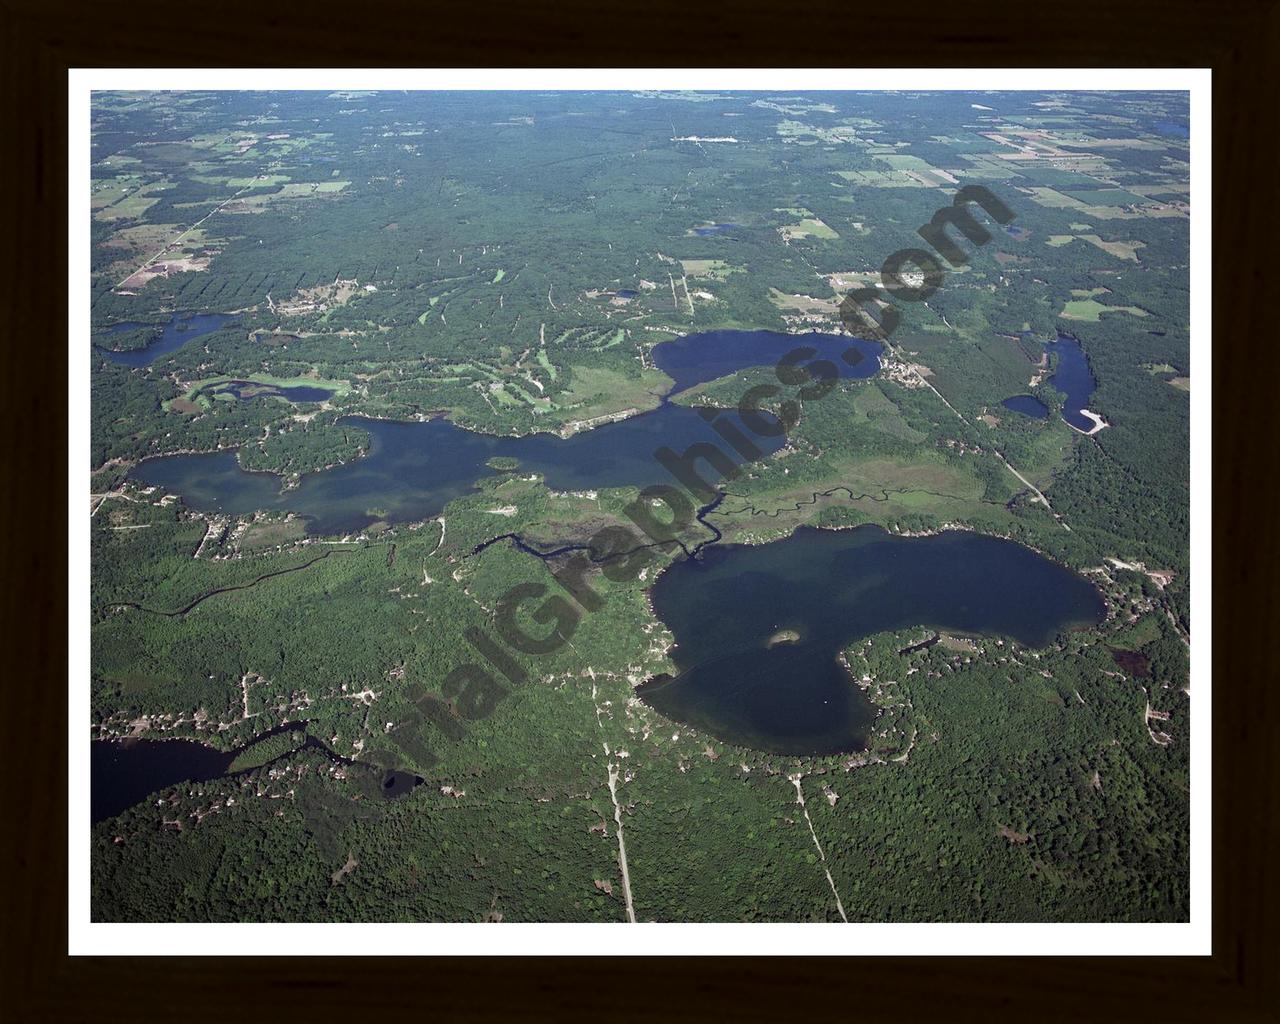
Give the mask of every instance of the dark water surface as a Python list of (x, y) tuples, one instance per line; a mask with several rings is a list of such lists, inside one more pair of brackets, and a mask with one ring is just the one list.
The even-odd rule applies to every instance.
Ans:
[[(182, 319), (175, 315), (164, 328), (161, 337), (144, 348), (122, 352), (115, 352), (95, 345), (96, 352), (113, 362), (134, 368), (148, 366), (161, 356), (174, 351), (188, 343), (221, 327), (232, 319), (228, 314), (197, 314)], [(149, 325), (131, 322), (114, 325), (104, 333), (108, 335)]]
[(95, 823), (115, 816), (157, 791), (182, 782), (205, 782), (225, 775), (236, 754), (232, 752), (222, 752), (194, 741), (178, 740), (153, 741), (147, 740), (131, 740), (126, 742), (96, 741), (91, 742), (91, 821)]
[[(251, 745), (275, 734), (305, 730), (307, 723), (299, 721), (269, 729), (234, 751), (224, 752), (192, 740), (159, 740), (91, 741), (90, 809), (93, 825), (116, 816), (154, 794), (184, 782), (205, 782), (227, 776), (236, 756)], [(382, 796), (391, 799), (403, 796), (424, 781), (421, 777), (402, 771), (388, 771), (382, 778), (379, 789)], [(357, 762), (337, 754), (315, 736), (308, 735), (300, 746), (317, 750), (335, 762), (351, 766)], [(294, 750), (280, 756), (289, 757)]]
[[(188, 508), (241, 516), (257, 510), (289, 510), (309, 518), (313, 534), (357, 532), (376, 520), (415, 521), (438, 514), (448, 502), (474, 489), (475, 481), (494, 472), (485, 463), (496, 456), (517, 459), (516, 473), (538, 473), (557, 491), (672, 483), (672, 478), (654, 456), (664, 446), (680, 454), (697, 442), (711, 442), (738, 464), (745, 461), (696, 410), (668, 402), (666, 397), (658, 409), (565, 438), (546, 433), (514, 438), (475, 433), (443, 420), (403, 423), (348, 417), (341, 421), (362, 427), (372, 435), (371, 452), (353, 463), (303, 477), (298, 487), (281, 493), (281, 478), (275, 474), (243, 472), (233, 452), (158, 457), (141, 462), (129, 477), (180, 495)], [(799, 366), (818, 358), (829, 360), (843, 377), (866, 378), (878, 371), (881, 346), (876, 342), (820, 333), (789, 335), (766, 331), (719, 331), (687, 336), (654, 346), (652, 359), (675, 381), (670, 394), (754, 366), (772, 366), (791, 350), (805, 346), (816, 351)], [(766, 456), (784, 446), (785, 437), (757, 437), (734, 412), (721, 417), (741, 429)], [(280, 388), (275, 391), (294, 401), (321, 400), (320, 388)], [(238, 395), (258, 385), (234, 381), (218, 386)], [(714, 483), (718, 475), (701, 463), (705, 478)]]
[[(370, 454), (352, 463), (303, 477), (298, 487), (282, 493), (280, 476), (242, 471), (233, 452), (162, 457), (144, 461), (133, 470), (130, 477), (177, 494), (193, 509), (240, 515), (263, 509), (291, 510), (310, 519), (310, 531), (321, 534), (356, 532), (376, 520), (415, 521), (438, 514), (448, 502), (474, 489), (475, 481), (494, 472), (485, 463), (497, 456), (517, 459), (517, 473), (538, 473), (557, 491), (672, 483), (672, 478), (654, 456), (664, 446), (680, 454), (695, 442), (712, 442), (738, 465), (745, 461), (695, 410), (665, 401), (657, 410), (564, 438), (545, 433), (516, 438), (475, 433), (441, 419), (420, 423), (399, 423), (351, 417), (342, 420), (370, 431), (372, 443)], [(654, 346), (653, 361), (675, 381), (670, 394), (754, 366), (773, 366), (788, 352), (801, 346), (816, 350), (801, 366), (816, 358), (829, 360), (843, 377), (869, 377), (879, 369), (879, 343), (820, 333), (789, 335), (765, 331), (719, 331), (687, 336)], [(759, 437), (743, 427), (736, 413), (723, 413), (723, 418), (742, 429), (764, 455), (780, 449), (786, 439)], [(274, 391), (296, 402), (328, 398), (321, 388), (278, 388)], [(260, 386), (234, 381), (218, 386), (239, 396)], [(703, 466), (707, 479), (715, 482), (716, 474)]]
[[(924, 538), (896, 538), (873, 526), (837, 532), (803, 528), (787, 539), (760, 546), (706, 546), (699, 558), (677, 562), (660, 577), (652, 592), (655, 609), (676, 635), (677, 678), (647, 684), (641, 696), (659, 711), (734, 743), (782, 753), (829, 753), (862, 749), (876, 712), (836, 659), (841, 648), (862, 635), (917, 626), (1010, 638), (1040, 647), (1062, 629), (1098, 622), (1105, 609), (1091, 584), (1045, 558), (1012, 542), (960, 531)], [(307, 517), (313, 534), (356, 532), (376, 520), (417, 521), (434, 515), (493, 471), (487, 463), (496, 457), (516, 459), (518, 474), (538, 473), (557, 491), (673, 483), (654, 453), (664, 447), (680, 453), (696, 442), (710, 442), (740, 465), (743, 461), (697, 410), (665, 402), (651, 412), (564, 438), (548, 434), (504, 438), (468, 431), (443, 419), (407, 423), (345, 417), (371, 434), (371, 451), (356, 462), (303, 477), (298, 487), (281, 493), (278, 475), (241, 471), (232, 451), (144, 460), (129, 475), (177, 494), (193, 509), (240, 515), (263, 509), (289, 510)], [(880, 344), (836, 335), (721, 331), (683, 337), (654, 347), (653, 359), (675, 381), (671, 394), (752, 366), (773, 366), (788, 350), (808, 346), (846, 377), (869, 377), (879, 369)], [(167, 784), (222, 775), (231, 757), (193, 744), (139, 744), (124, 748), (110, 743), (94, 754), (94, 777), (140, 781), (118, 783), (122, 809)], [(1078, 341), (1063, 335), (1055, 385), (1076, 399)], [(732, 411), (723, 413), (767, 455), (783, 446), (785, 437), (757, 437)], [(782, 630), (794, 630), (799, 640), (768, 644)], [(408, 780), (390, 778), (389, 793), (400, 792)], [(717, 483), (718, 473), (699, 463), (707, 481)]]
[(1050, 411), (1039, 399), (1031, 395), (1018, 395), (1002, 400), (1002, 406), (1018, 413), (1039, 419), (1047, 419)]
[(381, 783), (381, 792), (384, 797), (393, 799), (411, 792), (415, 787), (423, 782), (423, 778), (413, 773), (400, 770), (390, 770), (384, 776)]
[[(654, 411), (564, 438), (548, 434), (502, 437), (471, 432), (443, 419), (406, 423), (347, 417), (339, 422), (360, 426), (371, 434), (371, 450), (365, 457), (340, 467), (304, 476), (298, 487), (281, 493), (279, 475), (241, 470), (234, 452), (162, 457), (141, 462), (129, 477), (180, 495), (192, 509), (240, 515), (263, 509), (289, 510), (310, 518), (309, 529), (318, 535), (355, 532), (381, 518), (393, 522), (416, 521), (438, 514), (448, 502), (473, 490), (476, 479), (495, 473), (485, 463), (496, 456), (518, 459), (517, 473), (540, 473), (553, 490), (578, 490), (674, 483), (654, 454), (665, 446), (679, 453), (695, 442), (713, 442), (739, 465), (744, 461), (694, 409), (666, 403)], [(785, 442), (785, 437), (752, 438), (763, 453), (777, 451)], [(735, 412), (721, 414), (747, 432)], [(701, 464), (707, 480), (714, 483), (718, 475)]]
[(882, 346), (878, 342), (816, 332), (796, 335), (767, 331), (724, 330), (688, 335), (655, 346), (651, 353), (655, 365), (676, 382), (670, 394), (676, 394), (700, 383), (705, 383), (753, 366), (775, 366), (789, 351), (804, 347), (816, 349), (816, 353), (796, 364), (803, 367), (818, 359), (828, 360), (838, 368), (840, 376), (846, 378), (867, 378), (877, 373)]
[[(756, 546), (736, 545), (708, 547), (698, 560), (677, 561), (660, 576), (651, 592), (655, 611), (676, 637), (673, 658), (680, 671), (674, 678), (659, 677), (638, 691), (643, 700), (666, 716), (741, 746), (787, 754), (830, 754), (863, 750), (877, 711), (836, 658), (854, 640), (877, 632), (923, 626), (966, 634), (1005, 637), (1031, 647), (1043, 646), (1062, 630), (1096, 624), (1106, 614), (1103, 599), (1087, 580), (1015, 542), (956, 530), (929, 537), (897, 537), (871, 525), (851, 530), (827, 531), (803, 527), (786, 539)], [(800, 634), (798, 641), (769, 644), (784, 629)]]
[(1056, 340), (1045, 345), (1046, 351), (1058, 357), (1058, 364), (1054, 374), (1046, 382), (1066, 396), (1063, 409), (1063, 418), (1073, 427), (1087, 433), (1095, 427), (1095, 422), (1081, 414), (1082, 409), (1087, 408), (1096, 386), (1096, 381), (1089, 367), (1088, 362), (1078, 340), (1072, 336), (1059, 332)]

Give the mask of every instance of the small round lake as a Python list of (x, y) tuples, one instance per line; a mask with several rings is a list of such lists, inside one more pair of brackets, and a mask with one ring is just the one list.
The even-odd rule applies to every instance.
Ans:
[(962, 530), (925, 537), (899, 537), (871, 525), (834, 532), (804, 527), (785, 539), (757, 546), (733, 545), (708, 547), (699, 559), (677, 561), (660, 576), (651, 591), (655, 611), (676, 637), (672, 657), (680, 671), (673, 677), (658, 677), (640, 688), (641, 699), (664, 715), (734, 744), (781, 754), (822, 755), (864, 750), (877, 711), (837, 659), (842, 649), (863, 636), (921, 626), (973, 635), (1006, 637), (1031, 648), (1044, 646), (1061, 632), (1098, 623), (1106, 615), (1103, 599), (1089, 581), (1018, 543)]
[(701, 237), (713, 236), (727, 232), (739, 227), (739, 225), (731, 223), (715, 223), (711, 224), (701, 225), (691, 229), (694, 234)]

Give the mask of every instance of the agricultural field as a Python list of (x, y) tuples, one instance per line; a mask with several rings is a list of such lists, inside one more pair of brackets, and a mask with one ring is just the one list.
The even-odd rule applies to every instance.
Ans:
[(1123, 312), (1139, 318), (1144, 318), (1150, 315), (1147, 311), (1139, 307), (1131, 306), (1115, 306), (1103, 304), (1091, 297), (1082, 299), (1074, 299), (1067, 302), (1060, 316), (1067, 319), (1094, 322), (1098, 322), (1101, 317), (1108, 313)]

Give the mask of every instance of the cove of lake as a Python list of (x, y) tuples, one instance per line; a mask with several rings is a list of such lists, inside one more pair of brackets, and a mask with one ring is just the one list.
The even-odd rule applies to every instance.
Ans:
[[(237, 516), (260, 510), (291, 511), (308, 518), (311, 533), (338, 534), (357, 531), (382, 518), (390, 522), (418, 521), (438, 514), (448, 502), (474, 490), (475, 481), (494, 472), (486, 463), (493, 458), (515, 458), (519, 474), (541, 474), (550, 488), (563, 491), (673, 483), (672, 478), (654, 456), (664, 446), (680, 454), (697, 441), (713, 443), (739, 466), (745, 461), (695, 409), (666, 401), (668, 397), (695, 385), (753, 366), (771, 366), (797, 346), (815, 349), (810, 359), (828, 359), (843, 377), (870, 377), (878, 368), (879, 343), (828, 334), (785, 335), (766, 331), (721, 331), (684, 337), (654, 347), (654, 363), (674, 381), (658, 409), (563, 438), (545, 433), (506, 438), (469, 431), (440, 418), (422, 422), (378, 421), (352, 415), (339, 421), (368, 430), (372, 438), (370, 453), (352, 463), (304, 476), (297, 487), (282, 492), (279, 475), (241, 470), (234, 452), (159, 457), (142, 461), (130, 474), (130, 478), (181, 496), (188, 508)], [(783, 447), (786, 438), (756, 436), (733, 411), (721, 415), (745, 433), (765, 456)], [(700, 463), (710, 482), (717, 476)]]
[(802, 348), (815, 350), (798, 365), (805, 366), (812, 360), (824, 360), (832, 364), (842, 378), (869, 378), (878, 371), (882, 347), (878, 342), (817, 332), (796, 335), (765, 331), (721, 330), (684, 336), (656, 345), (651, 354), (655, 366), (673, 379), (674, 385), (667, 397), (677, 394), (698, 384), (716, 380), (747, 368), (757, 366), (775, 366), (790, 350)]
[[(133, 368), (146, 367), (163, 355), (173, 352), (192, 341), (223, 326), (233, 319), (228, 314), (212, 313), (180, 317), (175, 314), (163, 328), (160, 337), (143, 348), (123, 351), (115, 351), (94, 345), (94, 352), (114, 363)], [(114, 334), (151, 325), (134, 322), (128, 322), (113, 325), (102, 333), (107, 338)]]
[[(1089, 581), (1016, 542), (965, 531), (949, 531), (926, 537), (897, 537), (873, 525), (835, 532), (803, 526), (788, 538), (761, 545), (725, 545), (706, 548), (698, 560), (678, 560), (660, 575), (651, 592), (654, 610), (675, 636), (676, 676), (655, 678), (641, 687), (638, 696), (664, 715), (730, 743), (783, 754), (820, 755), (864, 750), (877, 710), (837, 659), (842, 648), (869, 634), (924, 626), (968, 635), (1002, 637), (1029, 647), (1042, 647), (1063, 631), (1097, 624), (1105, 616), (1105, 602)], [(799, 639), (769, 643), (780, 634)]]
[(1059, 332), (1056, 340), (1046, 344), (1046, 350), (1059, 358), (1054, 375), (1048, 379), (1048, 384), (1065, 395), (1062, 413), (1064, 420), (1073, 427), (1085, 433), (1092, 431), (1096, 425), (1094, 421), (1081, 413), (1087, 406), (1097, 386), (1080, 343), (1075, 337)]
[[(1056, 339), (1045, 344), (1046, 352), (1058, 359), (1054, 374), (1046, 382), (1065, 396), (1061, 415), (1067, 423), (1081, 432), (1090, 433), (1098, 424), (1083, 414), (1097, 385), (1079, 341), (1074, 337), (1059, 331)], [(1016, 395), (1001, 401), (1004, 407), (1021, 414), (1040, 419), (1048, 418), (1049, 410), (1037, 397), (1029, 395)]]
[(1048, 407), (1036, 397), (1031, 395), (1018, 395), (1002, 400), (1002, 406), (1013, 411), (1038, 419), (1047, 419), (1050, 411)]
[[(278, 733), (305, 730), (306, 722), (294, 722), (261, 733), (249, 744), (232, 751), (222, 751), (193, 740), (165, 739), (95, 740), (91, 742), (90, 777), (90, 821), (95, 824), (118, 815), (151, 795), (182, 783), (206, 782), (233, 774), (231, 767), (237, 756), (251, 745)], [(388, 800), (403, 796), (423, 781), (420, 777), (403, 771), (380, 772), (379, 793)], [(335, 753), (314, 736), (307, 735), (301, 745), (317, 750), (334, 762), (349, 766), (357, 763)]]

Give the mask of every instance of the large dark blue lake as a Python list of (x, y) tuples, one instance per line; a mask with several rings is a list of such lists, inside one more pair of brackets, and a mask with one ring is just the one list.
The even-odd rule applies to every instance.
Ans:
[[(1005, 637), (1030, 647), (1042, 647), (1063, 631), (1097, 624), (1106, 613), (1102, 597), (1087, 580), (1018, 543), (969, 532), (952, 531), (926, 537), (896, 537), (873, 525), (843, 532), (803, 527), (786, 539), (758, 546), (728, 545), (707, 547), (698, 560), (679, 560), (661, 574), (651, 591), (655, 611), (674, 633), (677, 675), (653, 680), (640, 689), (642, 700), (662, 713), (733, 744), (784, 754), (817, 755), (863, 750), (877, 712), (837, 657), (852, 641), (879, 632), (924, 626), (970, 635)], [(771, 643), (780, 634), (799, 638)]]
[[(242, 516), (257, 510), (289, 510), (309, 518), (312, 533), (327, 534), (354, 532), (381, 518), (393, 522), (417, 521), (437, 514), (450, 501), (473, 490), (476, 480), (496, 472), (486, 464), (495, 457), (517, 459), (516, 472), (541, 474), (553, 490), (576, 490), (674, 483), (654, 454), (666, 446), (679, 453), (695, 442), (713, 442), (739, 465), (745, 462), (693, 408), (666, 403), (657, 410), (565, 438), (547, 434), (503, 438), (465, 430), (443, 419), (406, 423), (348, 417), (340, 421), (362, 427), (372, 435), (371, 452), (355, 462), (303, 477), (298, 487), (282, 492), (280, 476), (241, 470), (233, 452), (155, 458), (140, 463), (129, 476), (180, 495), (188, 508)], [(786, 441), (781, 437), (754, 437), (757, 447), (765, 454), (778, 450)], [(734, 412), (720, 414), (751, 436)], [(717, 475), (708, 470), (707, 478), (714, 483)]]
[(879, 370), (879, 356), (883, 350), (880, 343), (845, 336), (814, 332), (797, 335), (766, 331), (724, 330), (689, 335), (656, 345), (652, 352), (653, 363), (676, 382), (671, 394), (676, 394), (698, 384), (708, 382), (753, 366), (776, 366), (787, 353), (798, 348), (812, 348), (815, 353), (799, 361), (798, 366), (803, 367), (816, 360), (825, 360), (833, 364), (843, 378), (868, 378)]
[[(371, 452), (353, 463), (303, 477), (298, 487), (282, 492), (282, 479), (274, 474), (242, 471), (233, 452), (161, 457), (142, 461), (129, 476), (179, 495), (193, 509), (241, 516), (257, 510), (288, 510), (309, 518), (311, 532), (322, 534), (354, 532), (381, 518), (392, 522), (415, 521), (438, 514), (448, 502), (474, 489), (475, 481), (494, 472), (486, 463), (496, 457), (517, 459), (517, 472), (540, 474), (554, 490), (576, 490), (672, 483), (672, 478), (654, 456), (664, 446), (678, 453), (698, 442), (712, 442), (739, 465), (745, 461), (696, 410), (664, 400), (659, 409), (564, 438), (549, 434), (501, 437), (468, 431), (442, 419), (405, 423), (350, 417), (342, 421), (365, 428), (372, 436)], [(670, 394), (754, 366), (771, 366), (796, 347), (815, 350), (797, 365), (807, 366), (815, 359), (828, 359), (844, 377), (870, 377), (878, 368), (879, 343), (827, 334), (788, 335), (765, 331), (721, 331), (687, 336), (654, 347), (653, 361), (675, 381)], [(786, 437), (759, 437), (744, 427), (734, 411), (720, 414), (748, 435), (764, 455), (784, 446)]]
[(185, 781), (199, 782), (212, 780), (226, 774), (235, 756), (233, 752), (222, 752), (195, 741), (179, 740), (155, 741), (134, 740), (126, 742), (93, 741), (91, 745), (90, 796), (91, 821), (95, 823), (117, 815), (158, 790)]
[[(704, 546), (700, 558), (679, 561), (662, 574), (652, 590), (655, 609), (676, 635), (676, 677), (647, 684), (642, 697), (662, 713), (732, 742), (781, 753), (817, 754), (862, 750), (876, 712), (836, 659), (841, 649), (860, 636), (919, 625), (1007, 638), (1038, 647), (1063, 630), (1098, 622), (1104, 603), (1090, 583), (1023, 546), (969, 532), (950, 532), (927, 538), (896, 538), (875, 527), (836, 532), (803, 528), (787, 539), (760, 546)], [(358, 531), (376, 520), (417, 521), (436, 514), (490, 473), (494, 458), (515, 459), (517, 473), (538, 473), (557, 491), (673, 483), (654, 453), (664, 446), (680, 453), (696, 442), (711, 442), (740, 465), (743, 461), (698, 410), (665, 401), (657, 410), (565, 438), (547, 434), (503, 438), (468, 431), (442, 419), (410, 423), (345, 418), (371, 434), (371, 451), (354, 463), (303, 477), (298, 487), (282, 491), (279, 476), (241, 471), (232, 452), (150, 459), (133, 468), (132, 478), (177, 494), (193, 509), (241, 515), (261, 509), (289, 510), (308, 517), (312, 533), (334, 534)], [(656, 346), (653, 360), (674, 379), (672, 393), (753, 366), (772, 366), (789, 350), (808, 347), (847, 377), (870, 377), (879, 366), (880, 345), (831, 334), (783, 335), (769, 332), (710, 332)], [(766, 454), (783, 446), (785, 437), (756, 437), (732, 411), (721, 412)], [(793, 631), (796, 638), (770, 644), (780, 631)], [(217, 771), (213, 761), (183, 771)]]

